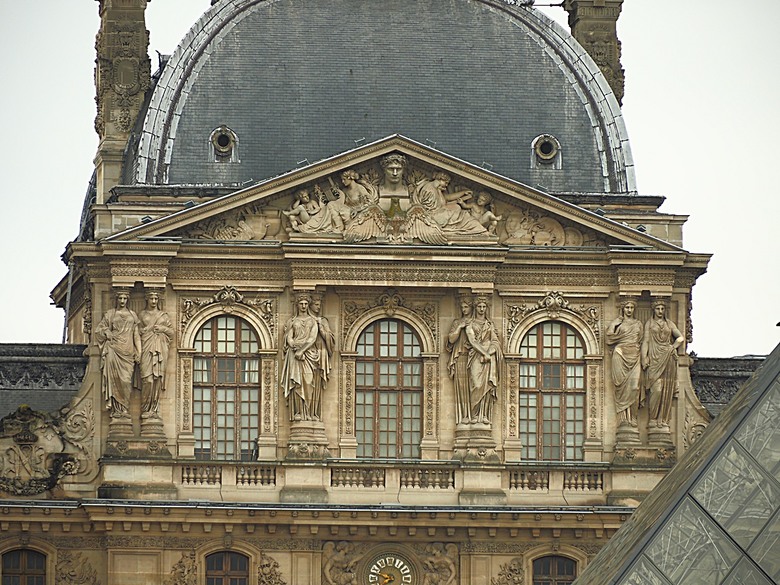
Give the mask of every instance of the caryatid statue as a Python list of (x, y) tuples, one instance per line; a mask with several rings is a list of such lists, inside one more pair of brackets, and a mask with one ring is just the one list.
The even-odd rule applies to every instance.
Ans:
[(141, 419), (159, 419), (159, 401), (161, 393), (165, 390), (166, 369), (170, 343), (173, 339), (174, 329), (167, 313), (160, 309), (160, 292), (155, 289), (149, 289), (146, 293), (146, 309), (140, 312), (139, 319), (140, 323), (139, 327), (141, 342), (141, 352), (139, 365), (141, 380), (142, 403), (141, 412)]
[(331, 368), (331, 359), (335, 345), (335, 336), (330, 326), (327, 318), (321, 315), (322, 295), (319, 293), (313, 293), (311, 297), (310, 312), (318, 321), (318, 334), (315, 345), (319, 353), (319, 376), (315, 379), (314, 390), (315, 394), (312, 398), (310, 406), (310, 414), (313, 420), (322, 420), (321, 410), (322, 394), (326, 386), (329, 379)]
[(606, 333), (606, 342), (612, 349), (611, 373), (615, 389), (615, 403), (619, 426), (637, 427), (637, 413), (639, 406), (643, 401), (640, 397), (641, 367), (641, 347), (643, 336), (643, 324), (634, 317), (636, 309), (636, 299), (626, 299), (621, 304), (620, 311), (621, 315), (609, 324)]
[(491, 425), (493, 404), (497, 398), (497, 390), (500, 374), (500, 365), (502, 358), (501, 344), (495, 326), (488, 316), (488, 296), (480, 295), (473, 300), (462, 297), (460, 301), (461, 317), (453, 323), (448, 338), (448, 349), (452, 352), (450, 360), (450, 370), (455, 388), (457, 404), (457, 424)]
[(645, 386), (649, 392), (648, 401), (650, 422), (648, 426), (665, 430), (669, 430), (673, 399), (677, 391), (678, 348), (684, 341), (684, 337), (675, 324), (666, 317), (666, 303), (659, 298), (652, 303), (653, 316), (645, 324), (641, 353), (642, 367), (645, 371)]
[(130, 419), (129, 408), (135, 368), (141, 357), (141, 340), (139, 332), (139, 319), (135, 312), (128, 308), (129, 289), (119, 288), (115, 289), (116, 298), (116, 307), (107, 311), (95, 330), (95, 337), (100, 349), (101, 363), (102, 391), (111, 419)]
[(288, 402), (291, 421), (303, 421), (318, 420), (321, 407), (322, 390), (328, 378), (328, 373), (323, 368), (322, 351), (328, 352), (328, 361), (332, 356), (327, 346), (317, 347), (321, 329), (321, 320), (310, 313), (311, 295), (307, 293), (301, 293), (296, 296), (296, 315), (287, 322), (284, 329), (284, 355), (281, 376), (281, 385)]

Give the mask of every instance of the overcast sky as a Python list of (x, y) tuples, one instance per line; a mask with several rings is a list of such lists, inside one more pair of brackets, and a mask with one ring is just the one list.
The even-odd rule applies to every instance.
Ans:
[[(693, 312), (694, 339), (688, 348), (701, 356), (720, 357), (769, 353), (780, 340), (780, 229), (780, 190), (778, 186), (778, 138), (780, 134), (780, 77), (777, 73), (780, 43), (776, 28), (780, 18), (780, 0), (626, 0), (618, 26), (627, 77), (623, 111), (636, 165), (639, 194), (666, 196), (662, 212), (691, 215), (684, 232), (684, 247), (693, 252), (714, 254), (708, 271), (694, 287)], [(67, 242), (76, 236), (86, 187), (92, 172), (98, 136), (94, 133), (94, 38), (98, 28), (98, 3), (93, 0), (0, 1), (0, 114), (6, 137), (0, 143), (3, 212), (0, 217), (3, 240), (0, 262), (6, 281), (0, 285), (0, 342), (61, 342), (63, 312), (50, 306), (49, 292), (66, 272), (60, 258)], [(147, 27), (151, 33), (150, 55), (156, 68), (156, 51), (170, 54), (199, 15), (210, 6), (209, 0), (152, 0), (147, 11)], [(563, 8), (544, 8), (544, 12), (565, 23)]]

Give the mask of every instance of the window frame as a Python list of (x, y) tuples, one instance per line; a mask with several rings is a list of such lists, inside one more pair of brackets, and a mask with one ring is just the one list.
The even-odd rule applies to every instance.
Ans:
[(587, 396), (586, 342), (582, 334), (569, 323), (559, 320), (544, 320), (530, 327), (520, 340), (519, 349), (518, 391), (516, 397), (518, 409), (518, 437), (523, 445), (521, 461), (582, 461), (584, 457), (585, 428)]
[[(205, 581), (206, 585), (249, 585), (252, 572), (252, 560), (250, 556), (241, 552), (229, 550), (218, 550), (204, 556), (203, 562)], [(236, 569), (231, 568), (230, 562), (233, 557), (244, 559), (246, 566), (246, 570)], [(210, 569), (209, 564), (211, 559), (215, 559), (218, 555), (222, 555), (222, 569)], [(238, 581), (238, 579), (243, 579), (243, 581)]]
[[(423, 374), (424, 370), (423, 341), (417, 330), (405, 320), (396, 318), (382, 318), (369, 322), (361, 331), (357, 339), (355, 361), (355, 435), (357, 442), (357, 459), (421, 459), (421, 444), (423, 432)], [(395, 343), (391, 345), (382, 342), (395, 335)], [(386, 324), (389, 330), (382, 331)], [(395, 439), (387, 440), (391, 434)], [(390, 324), (396, 327), (392, 331)]]
[[(31, 548), (13, 548), (0, 553), (0, 573), (3, 577), (0, 581), (3, 585), (45, 585), (49, 582), (48, 577), (48, 564), (49, 560), (47, 554), (38, 550)], [(17, 553), (20, 555), (19, 565), (18, 569), (14, 568), (6, 569), (6, 558)], [(41, 567), (28, 567), (28, 560), (31, 553), (39, 558)], [(14, 577), (18, 579), (11, 579)]]
[[(223, 313), (212, 316), (198, 328), (193, 338), (192, 426), (195, 437), (194, 455), (196, 460), (207, 461), (252, 461), (257, 448), (255, 442), (261, 431), (260, 409), (261, 403), (261, 339), (258, 332), (249, 321), (237, 315)], [(221, 326), (232, 322), (232, 327)], [(210, 430), (206, 438), (206, 427)]]
[[(578, 575), (579, 563), (576, 559), (560, 554), (550, 554), (537, 557), (531, 560), (531, 579), (533, 585), (571, 585), (576, 579)], [(538, 562), (546, 560), (550, 560), (551, 574), (537, 574), (536, 570)], [(559, 561), (567, 561), (571, 563), (573, 567), (573, 574), (559, 575), (557, 570), (560, 568)]]

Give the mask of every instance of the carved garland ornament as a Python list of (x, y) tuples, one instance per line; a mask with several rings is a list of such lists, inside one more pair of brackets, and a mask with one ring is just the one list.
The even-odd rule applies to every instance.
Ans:
[(235, 305), (244, 305), (255, 309), (266, 323), (272, 336), (275, 335), (276, 325), (275, 320), (274, 299), (265, 298), (248, 299), (233, 286), (225, 286), (211, 297), (207, 298), (182, 298), (181, 305), (180, 331), (183, 332), (190, 321), (201, 310), (215, 303), (220, 305), (225, 313), (232, 313)]
[(539, 311), (545, 311), (549, 319), (558, 319), (562, 313), (569, 313), (577, 315), (585, 321), (600, 344), (600, 311), (598, 305), (591, 305), (581, 304), (577, 307), (573, 306), (571, 302), (564, 297), (563, 293), (553, 291), (548, 293), (533, 305), (523, 304), (510, 304), (506, 306), (507, 339), (520, 323), (528, 316)]

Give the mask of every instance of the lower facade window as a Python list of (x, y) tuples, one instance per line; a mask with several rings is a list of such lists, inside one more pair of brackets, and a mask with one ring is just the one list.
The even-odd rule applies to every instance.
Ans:
[(422, 415), (422, 374), (421, 343), (416, 333), (404, 322), (392, 319), (385, 319), (373, 323), (364, 330), (358, 341), (356, 367), (356, 392), (355, 421), (358, 446), (357, 456), (363, 458), (420, 458)]
[(521, 360), (519, 372), (518, 416), (519, 436), (524, 448), (522, 458), (528, 460), (561, 461), (577, 461), (583, 459), (586, 393), (585, 380), (584, 343), (576, 331), (564, 323), (549, 321), (537, 325), (528, 332), (521, 342)]
[(577, 562), (572, 559), (560, 556), (547, 556), (534, 560), (533, 565), (533, 585), (571, 585), (576, 577)]
[(206, 556), (206, 585), (248, 585), (249, 581), (249, 561), (248, 557), (234, 552), (222, 551)]
[(198, 332), (195, 339), (195, 354), (193, 360), (193, 428), (195, 436), (195, 455), (198, 460), (250, 460), (254, 446), (254, 441), (259, 433), (259, 414), (260, 398), (258, 338), (247, 322), (235, 317), (221, 316), (213, 319), (204, 325)]
[(7, 552), (2, 557), (2, 585), (45, 585), (46, 579), (46, 556), (38, 552), (28, 549), (20, 549)]

